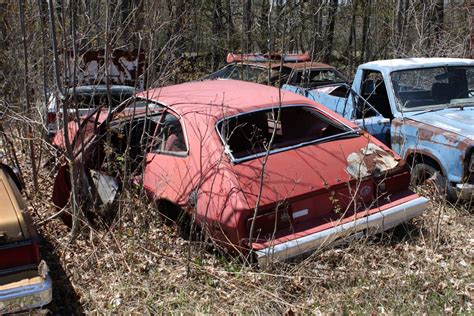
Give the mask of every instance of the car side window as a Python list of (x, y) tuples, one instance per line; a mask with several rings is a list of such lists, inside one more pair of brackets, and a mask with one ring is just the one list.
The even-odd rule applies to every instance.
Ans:
[(153, 147), (153, 151), (158, 153), (176, 155), (185, 155), (187, 152), (187, 148), (184, 135), (183, 129), (181, 124), (178, 118), (174, 115), (168, 112), (164, 114), (155, 134), (154, 144)]
[(235, 69), (235, 66), (231, 64), (216, 72), (210, 75), (210, 78), (214, 78), (212, 79), (219, 78), (225, 78), (225, 79), (229, 78)]
[(245, 77), (243, 77), (243, 68), (246, 68), (247, 66), (239, 64), (236, 64), (233, 68), (233, 69), (232, 73), (228, 76), (228, 79), (240, 80), (244, 79), (245, 81)]
[(252, 81), (258, 83), (266, 83), (268, 80), (268, 74), (266, 70), (266, 69), (250, 66), (246, 68), (248, 69), (246, 74), (247, 80)]
[(391, 119), (394, 117), (391, 110), (387, 91), (382, 73), (378, 71), (366, 70), (363, 75), (362, 90), (362, 95), (383, 117)]

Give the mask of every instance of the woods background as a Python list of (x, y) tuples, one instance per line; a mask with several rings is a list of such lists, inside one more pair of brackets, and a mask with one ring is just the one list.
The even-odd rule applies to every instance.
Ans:
[[(83, 52), (92, 49), (140, 49), (146, 51), (149, 67), (149, 86), (156, 86), (194, 79), (223, 65), (227, 52), (310, 52), (314, 60), (330, 63), (339, 68), (350, 78), (357, 65), (366, 61), (398, 57), (447, 56), (460, 57), (469, 55), (469, 18), (468, 1), (430, 0), (295, 0), (291, 1), (277, 0), (195, 0), (151, 1), (147, 0), (67, 1), (26, 0), (10, 1), (1, 0), (0, 5), (0, 82), (3, 100), (14, 102), (22, 88), (24, 63), (19, 62), (19, 57), (23, 56), (22, 37), (26, 39), (29, 71), (28, 86), (39, 96), (41, 91), (53, 89), (52, 45), (51, 38), (53, 30), (57, 39), (58, 52), (69, 50)], [(21, 30), (20, 6), (24, 6), (25, 35)], [(54, 29), (50, 27), (49, 1), (52, 7), (55, 20)]]

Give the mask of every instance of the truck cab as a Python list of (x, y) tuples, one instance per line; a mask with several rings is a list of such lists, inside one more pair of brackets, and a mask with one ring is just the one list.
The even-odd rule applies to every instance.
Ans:
[(310, 90), (294, 86), (286, 86), (282, 88), (302, 94), (324, 105), (356, 123), (384, 142), (409, 162), (412, 167), (412, 181), (417, 184), (433, 178), (451, 199), (473, 200), (474, 193), (474, 60), (450, 58), (407, 58), (376, 61), (363, 64), (358, 67), (352, 86), (338, 85)]

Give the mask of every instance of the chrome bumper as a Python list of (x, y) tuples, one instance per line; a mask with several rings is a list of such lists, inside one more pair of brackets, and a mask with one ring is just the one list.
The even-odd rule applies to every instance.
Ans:
[(461, 183), (456, 185), (456, 192), (458, 199), (463, 200), (467, 200), (474, 199), (474, 184)]
[(22, 311), (44, 306), (51, 302), (52, 298), (52, 280), (48, 274), (44, 280), (39, 283), (28, 285), (20, 286), (12, 289), (0, 290), (0, 314)]
[(265, 265), (272, 261), (281, 261), (307, 252), (328, 244), (338, 239), (352, 235), (364, 230), (368, 230), (372, 233), (382, 232), (419, 215), (427, 208), (428, 199), (421, 197), (415, 199), (393, 207), (350, 222), (328, 229), (278, 244), (256, 251), (257, 258), (260, 266)]

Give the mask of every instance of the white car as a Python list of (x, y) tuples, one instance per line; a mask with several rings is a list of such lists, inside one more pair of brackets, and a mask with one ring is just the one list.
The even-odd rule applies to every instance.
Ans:
[[(84, 85), (73, 88), (68, 88), (66, 92), (66, 96), (62, 97), (63, 102), (68, 100), (69, 109), (68, 110), (68, 119), (72, 120), (78, 117), (84, 116), (88, 114), (98, 106), (104, 104), (108, 104), (108, 92), (106, 85)], [(48, 103), (45, 115), (45, 123), (48, 139), (52, 139), (59, 129), (61, 129), (63, 116), (63, 110), (62, 106), (55, 96), (51, 94)], [(127, 85), (109, 85), (112, 107), (115, 107), (122, 102), (132, 96), (135, 92), (135, 88)]]

